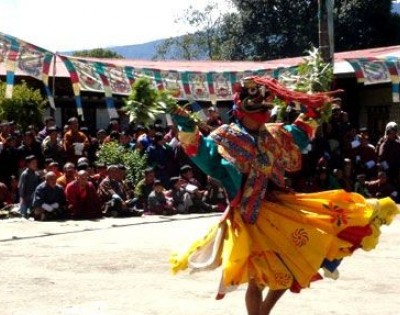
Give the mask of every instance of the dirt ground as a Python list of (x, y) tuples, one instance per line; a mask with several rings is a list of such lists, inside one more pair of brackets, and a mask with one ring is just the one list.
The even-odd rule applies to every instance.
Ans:
[[(142, 314), (207, 315), (216, 314), (233, 315), (246, 314), (244, 303), (244, 286), (219, 301), (214, 300), (220, 276), (219, 270), (194, 274), (182, 273), (174, 276), (169, 272), (168, 257), (173, 250), (179, 248), (204, 232), (219, 216), (210, 214), (167, 217), (149, 216), (140, 218), (108, 219), (96, 221), (36, 222), (19, 219), (0, 220), (0, 274), (0, 315), (113, 315)], [(379, 246), (371, 253), (359, 252), (341, 265), (341, 278), (336, 281), (327, 279), (313, 283), (311, 288), (299, 294), (287, 293), (275, 310), (274, 315), (294, 314), (299, 315), (373, 315), (398, 315), (400, 311), (400, 218), (389, 227), (384, 227)]]

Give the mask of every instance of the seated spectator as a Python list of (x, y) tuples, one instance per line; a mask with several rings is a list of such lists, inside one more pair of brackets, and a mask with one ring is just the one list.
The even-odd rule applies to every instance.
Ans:
[(19, 181), (17, 177), (15, 175), (11, 175), (13, 176), (10, 176), (9, 193), (10, 199), (10, 203), (14, 204), (18, 204), (20, 201), (19, 191), (18, 184), (19, 186)]
[(381, 171), (379, 172), (378, 173), (378, 179), (376, 180), (366, 181), (366, 185), (368, 189), (372, 196), (372, 197), (379, 198), (390, 197), (396, 202), (398, 202), (399, 197), (396, 189), (388, 180), (388, 178), (385, 171)]
[(171, 202), (168, 201), (164, 193), (165, 189), (160, 180), (155, 180), (154, 183), (153, 189), (150, 193), (148, 197), (147, 204), (147, 209), (146, 214), (172, 215), (176, 213), (176, 212)]
[(71, 182), (75, 180), (76, 172), (75, 166), (73, 163), (69, 162), (67, 162), (64, 166), (64, 174), (57, 178), (57, 184), (61, 186), (65, 189), (67, 185)]
[(110, 165), (107, 169), (107, 175), (105, 179), (101, 182), (98, 188), (98, 194), (100, 198), (102, 205), (102, 212), (107, 216), (117, 217), (136, 216), (140, 216), (144, 213), (142, 210), (137, 210), (135, 207), (135, 200), (129, 198), (128, 194), (120, 178), (120, 169), (115, 165)]
[(136, 206), (138, 209), (142, 209), (146, 211), (147, 207), (147, 199), (150, 193), (153, 189), (153, 187), (155, 179), (155, 174), (153, 168), (149, 167), (151, 168), (146, 168), (144, 172), (144, 179), (143, 179), (139, 182), (135, 188), (135, 193), (134, 193), (137, 200), (136, 202)]
[(173, 207), (176, 213), (185, 214), (189, 213), (190, 208), (193, 204), (193, 203), (189, 194), (182, 186), (182, 182), (179, 177), (171, 177), (170, 182), (171, 189), (170, 190), (166, 192), (166, 196), (171, 200), (172, 204)]
[(204, 201), (204, 191), (200, 191), (198, 187), (191, 184), (187, 184), (185, 187), (186, 190), (189, 194), (193, 204), (190, 208), (190, 212), (195, 213), (206, 213), (213, 212), (218, 210), (218, 206), (216, 205), (212, 205)]
[(64, 191), (62, 187), (56, 184), (57, 177), (55, 173), (50, 171), (46, 173), (45, 177), (45, 181), (38, 186), (35, 191), (33, 201), (33, 216), (35, 220), (42, 221), (61, 219), (66, 218), (66, 201)]
[(332, 177), (333, 177), (330, 173), (329, 169), (324, 166), (317, 168), (317, 173), (313, 179), (309, 182), (308, 192), (317, 192), (327, 190), (334, 189), (334, 185), (332, 183)]
[(11, 204), (10, 199), (10, 194), (7, 185), (1, 182), (0, 183), (0, 209), (4, 208), (6, 205)]
[(227, 194), (225, 190), (220, 183), (216, 180), (209, 176), (208, 175), (207, 181), (207, 185), (203, 198), (204, 202), (213, 206), (217, 206), (218, 207), (218, 211), (223, 212), (227, 206), (229, 202), (228, 201), (229, 199)]
[(96, 190), (93, 184), (89, 181), (89, 177), (87, 171), (82, 170), (77, 173), (76, 180), (69, 183), (66, 187), (65, 192), (67, 201), (67, 205), (69, 214), (72, 219), (99, 219), (102, 215), (100, 201)]
[(18, 186), (19, 190), (20, 200), (20, 209), (21, 215), (28, 219), (32, 206), (33, 197), (36, 187), (40, 184), (41, 180), (38, 174), (36, 173), (37, 169), (37, 161), (36, 156), (32, 155), (25, 158), (26, 164), (26, 169), (22, 173), (20, 177)]
[(49, 163), (46, 169), (46, 172), (53, 172), (56, 176), (58, 178), (62, 176), (63, 175), (59, 168), (59, 163), (55, 161), (53, 161)]
[(201, 186), (200, 181), (195, 178), (194, 177), (193, 168), (189, 165), (185, 164), (187, 165), (183, 165), (180, 169), (180, 176), (184, 183), (184, 187), (187, 184), (191, 184), (198, 187), (200, 190)]
[(127, 177), (127, 169), (123, 164), (119, 164), (117, 165), (118, 169), (118, 179), (120, 183), (122, 183), (123, 188), (126, 193), (126, 195), (128, 199), (132, 199), (136, 196), (134, 194), (135, 188), (134, 183), (129, 179)]
[(78, 171), (83, 170), (88, 171), (89, 165), (90, 164), (86, 161), (84, 160), (82, 161), (78, 161), (76, 167), (77, 172), (80, 172)]
[(362, 195), (367, 198), (368, 198), (372, 197), (371, 193), (370, 193), (366, 184), (366, 175), (364, 174), (358, 174), (357, 177), (354, 187), (354, 192), (358, 193)]
[(92, 177), (94, 183), (97, 188), (98, 188), (102, 180), (106, 178), (107, 176), (107, 168), (105, 164), (103, 163), (97, 162), (95, 165), (95, 173)]
[(193, 203), (190, 212), (201, 212), (199, 213), (211, 212), (217, 210), (218, 206), (210, 204), (204, 201), (204, 195), (205, 191), (200, 189), (201, 184), (195, 177), (194, 179), (193, 168), (189, 165), (185, 165), (180, 168), (180, 176), (182, 183), (182, 185), (189, 194)]

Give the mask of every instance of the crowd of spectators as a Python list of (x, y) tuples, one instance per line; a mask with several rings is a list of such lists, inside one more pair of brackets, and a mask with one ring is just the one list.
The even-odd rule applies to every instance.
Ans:
[[(13, 122), (5, 121), (0, 124), (0, 208), (17, 207), (20, 214), (25, 217), (32, 217), (36, 220), (73, 219), (96, 219), (106, 216), (120, 217), (156, 214), (167, 215), (191, 213), (223, 212), (228, 203), (227, 195), (218, 181), (202, 173), (190, 160), (180, 147), (176, 129), (173, 125), (165, 127), (159, 120), (148, 128), (138, 125), (123, 129), (117, 120), (112, 120), (107, 129), (98, 130), (95, 135), (89, 134), (88, 129), (80, 125), (79, 120), (74, 116), (63, 129), (56, 128), (54, 117), (47, 117), (41, 130), (32, 125), (21, 133)], [(366, 197), (390, 197), (399, 203), (400, 169), (400, 140), (397, 123), (393, 122), (387, 123), (385, 132), (376, 144), (371, 144), (367, 128), (355, 128), (349, 121), (348, 115), (338, 104), (334, 104), (331, 120), (318, 128), (314, 139), (303, 153), (303, 169), (295, 174), (287, 174), (287, 186), (299, 192), (314, 192), (333, 189), (341, 189), (358, 192)], [(147, 165), (142, 178), (136, 185), (128, 181), (124, 164), (106, 165), (97, 161), (97, 154), (102, 145), (112, 141), (117, 142), (127, 150), (135, 150), (147, 156)], [(205, 136), (222, 124), (217, 108), (212, 106), (207, 109), (208, 119), (201, 126), (201, 131)], [(297, 113), (289, 107), (281, 122), (290, 123), (296, 118)]]

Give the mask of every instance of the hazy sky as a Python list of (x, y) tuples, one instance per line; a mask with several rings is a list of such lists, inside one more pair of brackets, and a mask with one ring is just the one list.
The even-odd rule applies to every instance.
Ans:
[[(184, 34), (186, 31), (182, 25), (178, 25), (174, 22), (179, 15), (191, 5), (199, 9), (203, 8), (211, 0), (142, 0), (138, 1), (134, 0), (0, 0), (0, 32), (5, 33), (52, 51), (64, 51), (135, 44), (143, 43), (154, 40), (172, 36)], [(222, 10), (226, 10), (226, 5), (220, 5)], [(225, 1), (217, 1), (222, 4)]]

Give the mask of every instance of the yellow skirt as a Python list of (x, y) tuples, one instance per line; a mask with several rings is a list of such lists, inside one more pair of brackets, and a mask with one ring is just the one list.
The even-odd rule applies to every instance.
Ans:
[(304, 194), (278, 194), (277, 202), (263, 201), (256, 224), (248, 224), (243, 221), (238, 208), (231, 209), (231, 215), (222, 223), (214, 225), (204, 237), (198, 240), (182, 253), (174, 253), (170, 258), (171, 268), (174, 273), (189, 268), (193, 271), (214, 268), (221, 266), (222, 270), (219, 298), (237, 286), (253, 279), (260, 288), (268, 287), (272, 289), (290, 289), (294, 292), (298, 292), (303, 288), (308, 287), (311, 281), (323, 278), (318, 272), (322, 267), (328, 274), (335, 275), (337, 266), (343, 258), (351, 255), (356, 249), (361, 248), (368, 251), (377, 245), (381, 224), (390, 224), (399, 211), (397, 205), (389, 198), (379, 199), (366, 199), (357, 193), (348, 193), (342, 190), (335, 190), (324, 192)]

